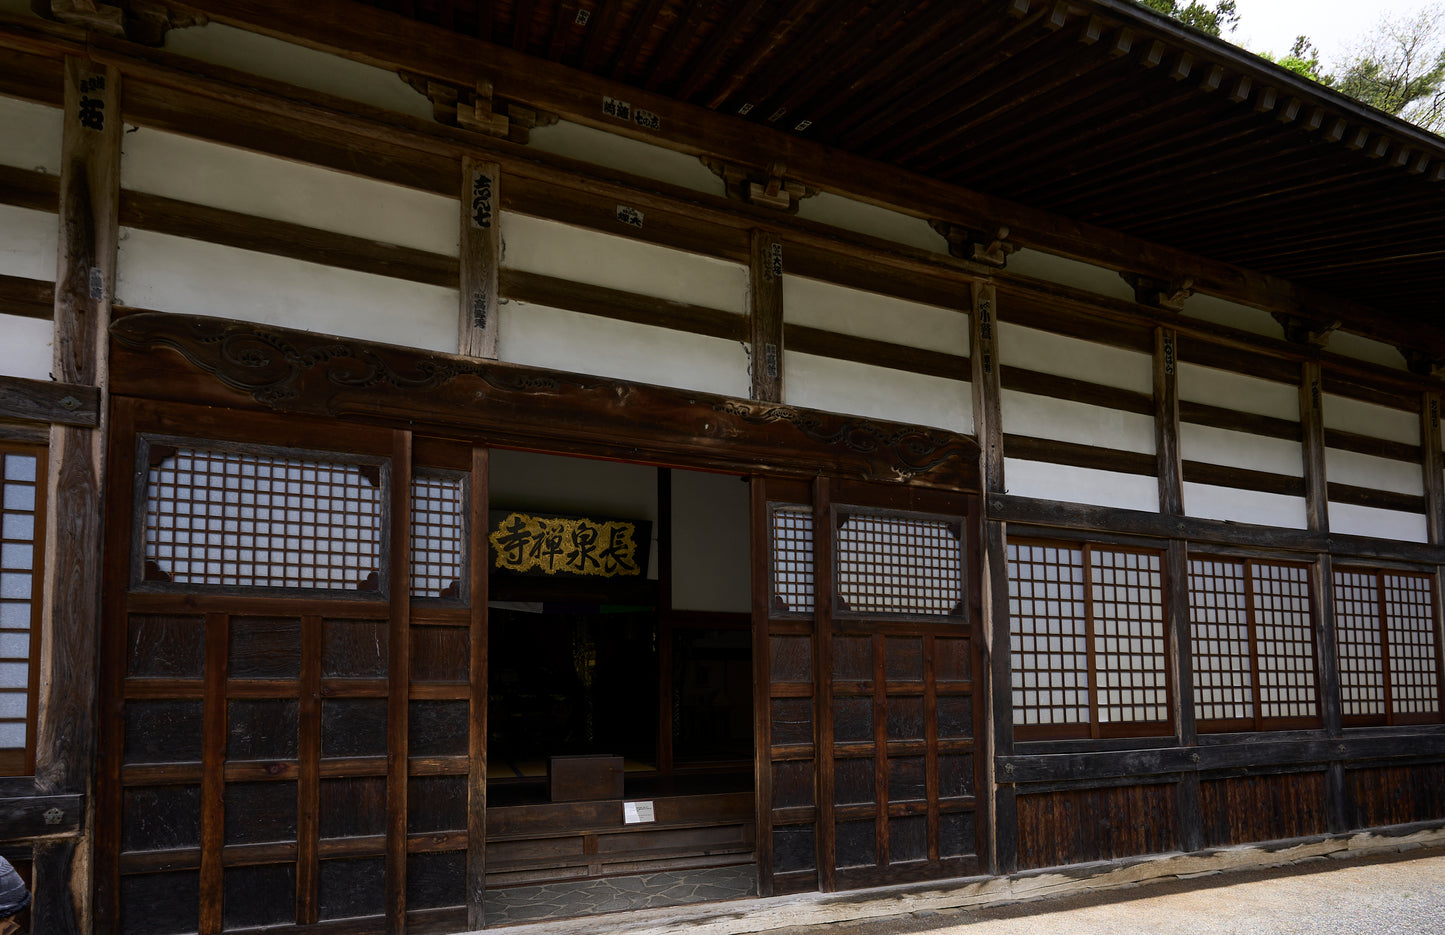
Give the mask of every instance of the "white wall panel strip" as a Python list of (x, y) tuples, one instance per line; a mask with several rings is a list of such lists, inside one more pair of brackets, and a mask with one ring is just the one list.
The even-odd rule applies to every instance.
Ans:
[(673, 607), (682, 610), (717, 611), (747, 613), (750, 609), (750, 517), (749, 486), (742, 477), (674, 470), (672, 476), (674, 542), (673, 547)]
[(785, 351), (786, 402), (791, 405), (940, 428), (970, 435), (973, 430), (971, 387), (969, 383), (817, 356)]
[(142, 127), (123, 136), (122, 188), (251, 215), (452, 256), (458, 255), (459, 207), (454, 199), (214, 143)]
[(1152, 417), (1080, 403), (1007, 390), (1001, 392), (1003, 431), (1007, 434), (1020, 435), (1148, 454), (1155, 454), (1154, 421)]
[(432, 107), (429, 100), (401, 81), (394, 72), (369, 66), (333, 55), (213, 22), (203, 27), (170, 30), (166, 35), (165, 48), (169, 52), (249, 72), (281, 81), (428, 120), (432, 119)]
[(1304, 498), (1278, 494), (1187, 482), (1183, 484), (1186, 515), (1193, 517), (1296, 529), (1307, 529), (1306, 505)]
[(5, 129), (0, 135), (0, 165), (30, 170), (39, 170), (57, 176), (60, 170), (63, 113), (61, 109), (38, 103), (0, 96), (0, 126)]
[(57, 273), (58, 221), (54, 213), (33, 210), (0, 204), (0, 274), (54, 282)]
[(746, 398), (749, 394), (748, 360), (742, 343), (509, 300), (501, 305), (499, 324), (499, 359), (508, 362)]
[(1297, 386), (1182, 362), (1179, 366), (1180, 398), (1184, 400), (1299, 422), (1299, 392)]
[(798, 217), (932, 252), (947, 254), (947, 241), (924, 220), (830, 193), (820, 193), (799, 201)]
[(1405, 358), (1395, 346), (1380, 342), (1355, 334), (1343, 331), (1335, 331), (1330, 336), (1326, 350), (1333, 353), (1399, 370), (1407, 370)]
[(0, 375), (45, 380), (49, 380), (53, 361), (53, 330), (52, 321), (0, 314)]
[(1329, 506), (1330, 532), (1422, 543), (1428, 542), (1428, 530), (1425, 515), (1331, 502)]
[(1367, 455), (1355, 452), (1326, 448), (1326, 475), (1330, 482), (1413, 495), (1421, 495), (1425, 492), (1422, 465)]
[(1024, 249), (1008, 257), (1007, 266), (1009, 272), (1037, 278), (1109, 297), (1133, 301), (1134, 291), (1116, 271), (1074, 260), (1030, 249)]
[(1180, 430), (1181, 453), (1184, 460), (1202, 462), (1297, 477), (1303, 477), (1302, 446), (1300, 442), (1188, 423), (1182, 423)]
[(1420, 444), (1420, 417), (1414, 413), (1327, 393), (1323, 400), (1323, 418), (1325, 427), (1367, 436), (1414, 445)]
[[(969, 353), (969, 324), (967, 315), (961, 311), (912, 302), (881, 294), (848, 288), (809, 278), (783, 275), (783, 308), (786, 322), (854, 336), (964, 356)], [(969, 299), (966, 290), (960, 294), (960, 305), (966, 307)]]
[(1211, 296), (1195, 294), (1189, 297), (1184, 304), (1183, 316), (1198, 319), (1277, 339), (1283, 339), (1283, 329), (1268, 312)]
[(538, 127), (530, 131), (528, 148), (576, 159), (718, 196), (725, 194), (723, 180), (706, 168), (697, 157), (567, 121), (560, 121), (551, 126)]
[(1152, 356), (1001, 321), (998, 325), (1000, 358), (1003, 365), (1083, 380), (1107, 386), (1149, 394), (1153, 393), (1153, 367)]
[(743, 265), (515, 213), (502, 212), (503, 267), (742, 314), (748, 313), (748, 270)]
[(122, 228), (117, 271), (117, 302), (155, 310), (231, 318), (450, 353), (457, 350), (456, 315), (459, 301), (457, 291), (160, 234)]
[(1093, 469), (1014, 459), (1006, 459), (1007, 494), (1042, 499), (1152, 512), (1158, 511), (1157, 479), (1151, 476), (1131, 475)]

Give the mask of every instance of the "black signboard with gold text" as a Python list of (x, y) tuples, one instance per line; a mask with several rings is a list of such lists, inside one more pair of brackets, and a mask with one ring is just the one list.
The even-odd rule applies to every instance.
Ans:
[(652, 522), (641, 520), (596, 519), (521, 511), (493, 510), (488, 519), (492, 569), (516, 574), (557, 578), (604, 578), (623, 577), (646, 578)]

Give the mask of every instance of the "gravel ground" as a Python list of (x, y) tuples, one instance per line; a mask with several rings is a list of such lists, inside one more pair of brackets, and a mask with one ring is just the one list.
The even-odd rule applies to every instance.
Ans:
[(912, 935), (917, 932), (944, 935), (1445, 935), (1445, 854), (1432, 850), (1341, 861), (1322, 857), (1293, 867), (1256, 871), (1241, 871), (1183, 880), (1174, 879), (1111, 892), (1058, 898), (993, 908), (920, 913), (824, 926), (774, 930), (781, 935)]

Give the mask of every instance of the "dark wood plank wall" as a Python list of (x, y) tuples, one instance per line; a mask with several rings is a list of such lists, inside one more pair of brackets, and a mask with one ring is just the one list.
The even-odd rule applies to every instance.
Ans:
[[(117, 223), (463, 290), (458, 330), (478, 354), (493, 353), (495, 333), (476, 305), (513, 297), (629, 321), (752, 342), (758, 397), (781, 392), (781, 347), (972, 382), (979, 430), (988, 436), (985, 541), (993, 593), (980, 633), (992, 633), (990, 733), (998, 779), (991, 806), (995, 870), (1171, 849), (1196, 840), (1244, 842), (1443, 816), (1438, 762), (1392, 763), (1404, 756), (1445, 758), (1438, 735), (1341, 737), (1337, 719), (1318, 735), (1197, 747), (1182, 721), (1172, 749), (1109, 746), (1042, 753), (1013, 744), (1009, 711), (1004, 524), (1036, 533), (1065, 526), (1114, 537), (1137, 535), (1184, 545), (1190, 542), (1434, 565), (1443, 557), (1433, 549), (1329, 535), (1325, 501), (1407, 510), (1430, 516), (1433, 545), (1440, 545), (1438, 396), (1444, 385), (1306, 347), (1264, 338), (917, 250), (616, 172), (603, 172), (455, 131), (387, 119), (349, 102), (249, 78), (243, 89), (225, 69), (185, 66), (159, 52), (143, 58), (101, 44), (93, 54), (125, 74), (125, 118), (456, 197), (479, 170), (464, 171), (463, 160), (476, 159), (501, 208), (771, 269), (759, 246), (781, 243), (790, 272), (936, 305), (974, 308), (981, 288), (1000, 319), (1155, 355), (1156, 396), (987, 363), (977, 355), (996, 352), (974, 326), (974, 360), (783, 325), (779, 296), (756, 291), (754, 318), (497, 268), (491, 234), (472, 238), (461, 265), (446, 257), (129, 192), (119, 194)], [(147, 897), (133, 869), (166, 886), (226, 887), (229, 872), (269, 885), (265, 867), (295, 866), (302, 918), (316, 920), (324, 871), (348, 861), (403, 860), (423, 880), (455, 880), (451, 862), (482, 832), (476, 821), (415, 816), (418, 826), (447, 826), (410, 835), (404, 851), (386, 850), (386, 834), (346, 832), (343, 846), (326, 837), (316, 814), (299, 814), (294, 849), (225, 843), (227, 832), (186, 809), (229, 791), (262, 797), (267, 783), (291, 781), (319, 798), (325, 782), (348, 784), (355, 821), (386, 814), (382, 789), (397, 786), (379, 761), (322, 769), (320, 726), (302, 729), (294, 767), (273, 776), (207, 773), (205, 750), (194, 753), (197, 769), (158, 776), (144, 763), (128, 764), (104, 786), (118, 823), (121, 801), (138, 802), (126, 825), (98, 831), (98, 875), (130, 834), (173, 845), (191, 832), (144, 817), (168, 809), (182, 825), (195, 815), (200, 839), (223, 842), (215, 857), (125, 858), (120, 892), (101, 892), (98, 906)], [(1247, 531), (1218, 524), (1013, 500), (1001, 494), (1003, 453), (1018, 457), (1157, 476), (1167, 514), (1183, 481), (1306, 496), (1313, 521), (1309, 533)], [(996, 417), (999, 388), (1304, 444), (1306, 470), (1295, 477), (1190, 462), (1161, 444), (1159, 458), (1003, 434)], [(803, 736), (785, 720), (758, 726), (769, 767), (759, 769), (759, 861), (780, 891), (816, 885), (817, 867), (809, 865), (815, 805), (801, 798), (812, 750), (771, 737), (773, 728)], [(1300, 387), (1303, 413), (1298, 423), (1179, 399), (1171, 370), (1182, 362), (1225, 368)], [(1324, 429), (1311, 414), (1314, 374), (1327, 392), (1421, 414), (1427, 425), (1422, 448)], [(1322, 481), (1324, 446), (1426, 465), (1432, 472), (1421, 497), (1390, 496)], [(0, 91), (59, 105), (64, 43), (28, 37), (0, 71)], [(177, 742), (231, 700), (173, 682), (134, 683), (137, 702), (191, 704), (156, 714), (174, 722)], [(325, 617), (298, 616), (303, 671), (247, 701), (297, 704), (299, 723), (319, 725), (320, 711), (304, 701)], [(43, 174), (7, 169), (0, 176), (0, 202), (54, 209), (56, 182)], [(1148, 821), (1142, 828), (1101, 825), (1070, 841), (1043, 832), (1068, 812), (1115, 807)], [(773, 651), (811, 634), (781, 627), (761, 644), (759, 684), (771, 699), (802, 699), (814, 690), (772, 676)], [(0, 292), (6, 311), (42, 317), (56, 292), (47, 284), (5, 277)], [(392, 707), (462, 700), (469, 675), (413, 688)], [(424, 762), (425, 780), (468, 782), (463, 754), (436, 755)], [(412, 646), (467, 626), (462, 620), (411, 621)], [(36, 867), (66, 868), (73, 843), (37, 850)], [(59, 413), (30, 404), (3, 417), (66, 423)], [(393, 798), (389, 827), (412, 826), (412, 798)], [(619, 220), (618, 203), (647, 210), (642, 229)], [(454, 790), (416, 801), (423, 810), (455, 800)], [(53, 389), (20, 385), (14, 392), (52, 401)], [(233, 617), (217, 608), (204, 627), (219, 632)], [(779, 372), (756, 371), (776, 343)], [(408, 899), (388, 893), (394, 916)], [(1243, 777), (1207, 773), (1225, 768), (1251, 772)], [(1273, 811), (1281, 801), (1295, 810), (1285, 818)], [(464, 659), (484, 652), (473, 637)], [(484, 870), (464, 870), (474, 887)]]

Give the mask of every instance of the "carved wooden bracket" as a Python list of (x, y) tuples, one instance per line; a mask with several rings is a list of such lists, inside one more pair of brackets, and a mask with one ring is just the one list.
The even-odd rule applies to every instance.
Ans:
[(1121, 271), (1120, 276), (1134, 289), (1136, 303), (1175, 312), (1182, 312), (1185, 302), (1193, 293), (1193, 280), (1191, 276), (1168, 281)]
[(1299, 344), (1305, 344), (1317, 347), (1323, 347), (1327, 344), (1330, 334), (1340, 326), (1340, 321), (1321, 321), (1274, 311), (1271, 316), (1282, 326), (1286, 340)]
[(163, 45), (166, 32), (171, 29), (205, 25), (209, 21), (205, 15), (177, 12), (158, 0), (118, 0), (112, 4), (93, 0), (31, 0), (31, 9), (37, 15), (45, 19), (82, 27), (150, 46), (159, 47)]
[(470, 130), (524, 144), (528, 142), (530, 130), (536, 127), (556, 124), (558, 117), (495, 96), (493, 84), (489, 79), (478, 79), (473, 87), (468, 88), (402, 70), (398, 76), (415, 90), (427, 97), (433, 104), (433, 117), (440, 123)]
[(999, 268), (1005, 268), (1008, 256), (1017, 250), (1017, 246), (1007, 240), (1010, 230), (1005, 226), (998, 226), (992, 233), (966, 227), (941, 220), (934, 220), (929, 223), (934, 230), (948, 241), (950, 255)]
[(780, 161), (774, 162), (765, 169), (757, 170), (707, 157), (701, 157), (701, 161), (707, 168), (724, 181), (727, 196), (732, 199), (775, 208), (792, 213), (796, 212), (801, 199), (817, 194), (817, 190), (785, 179), (786, 165)]
[(1440, 379), (1445, 378), (1445, 356), (1418, 348), (1400, 347), (1398, 349), (1405, 359), (1408, 370), (1413, 374)]

